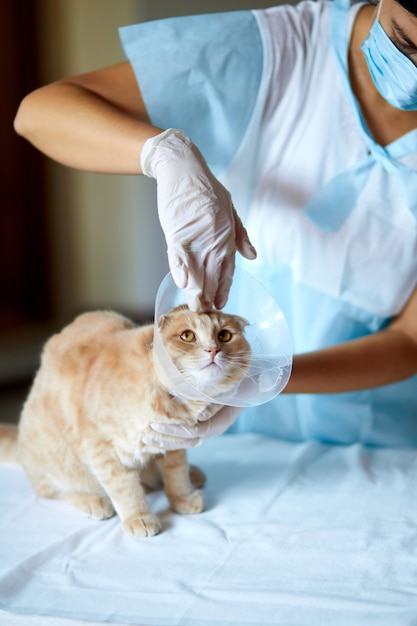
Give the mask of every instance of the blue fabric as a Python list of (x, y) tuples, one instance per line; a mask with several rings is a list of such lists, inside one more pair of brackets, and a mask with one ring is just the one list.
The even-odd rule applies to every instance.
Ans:
[[(411, 60), (397, 48), (385, 32), (377, 16), (366, 39), (361, 47), (366, 59), (369, 71), (377, 89), (384, 99), (393, 106), (401, 110), (417, 110), (417, 68)], [(381, 0), (378, 11), (380, 11), (382, 4)]]
[[(264, 405), (244, 410), (230, 432), (255, 432), (299, 442), (312, 439), (335, 444), (348, 444), (359, 442), (374, 446), (417, 447), (417, 375), (403, 382), (374, 389), (347, 393), (310, 395), (281, 395)], [(384, 328), (390, 320), (312, 289), (296, 281), (289, 268), (263, 267), (255, 269), (252, 265), (252, 272), (268, 289), (280, 305), (289, 325), (295, 354), (327, 347), (368, 335)], [(250, 263), (244, 262), (245, 269), (250, 269)]]
[[(353, 97), (346, 75), (346, 2), (337, 0), (333, 16), (340, 33), (338, 69), (329, 41), (329, 2), (302, 2), (295, 7), (280, 6), (268, 10), (173, 19), (133, 26), (121, 30), (122, 42), (133, 65), (153, 122), (163, 126), (182, 127), (196, 142), (217, 172), (228, 166), (221, 179), (231, 191), (238, 210), (248, 207), (242, 216), (259, 251), (258, 261), (242, 265), (267, 286), (283, 309), (290, 326), (295, 353), (315, 350), (382, 330), (402, 308), (416, 285), (417, 253), (415, 172), (403, 165), (414, 166), (417, 143), (417, 131), (412, 131), (383, 149), (369, 135)], [(254, 431), (299, 442), (311, 438), (340, 444), (358, 441), (370, 445), (417, 446), (417, 376), (402, 383), (370, 391), (324, 396), (281, 396), (267, 405), (244, 411), (235, 428), (240, 431)], [(309, 220), (302, 209), (323, 180), (332, 181), (309, 203)], [(334, 96), (329, 110), (329, 94)], [(325, 135), (327, 142), (317, 146)]]
[(231, 12), (173, 18), (124, 27), (119, 30), (124, 52), (132, 65), (153, 125), (163, 128), (175, 127), (183, 130), (199, 148), (215, 173), (221, 172), (230, 162), (237, 151), (245, 133), (255, 105), (262, 74), (263, 53), (262, 42), (257, 23), (253, 13), (249, 11)]

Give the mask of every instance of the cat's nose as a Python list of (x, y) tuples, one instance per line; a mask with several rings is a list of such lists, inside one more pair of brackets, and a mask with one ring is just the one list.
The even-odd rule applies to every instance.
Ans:
[(205, 350), (206, 352), (210, 353), (210, 354), (213, 359), (220, 350), (215, 346), (211, 346)]

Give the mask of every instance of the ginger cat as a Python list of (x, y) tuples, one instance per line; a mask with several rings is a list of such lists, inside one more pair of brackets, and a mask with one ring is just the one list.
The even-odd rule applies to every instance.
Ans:
[[(23, 408), (19, 426), (4, 426), (0, 431), (0, 453), (11, 458), (16, 452), (16, 460), (22, 464), (37, 494), (42, 497), (62, 499), (95, 519), (106, 519), (118, 512), (125, 532), (138, 536), (152, 536), (160, 531), (159, 520), (150, 511), (145, 494), (145, 486), (155, 482), (155, 471), (159, 470), (171, 508), (182, 514), (201, 513), (204, 505), (202, 494), (192, 483), (185, 450), (158, 452), (147, 449), (142, 439), (152, 422), (195, 424), (199, 415), (216, 412), (220, 405), (184, 399), (162, 385), (155, 372), (152, 347), (154, 326), (136, 326), (129, 320), (113, 312), (92, 312), (81, 315), (59, 333), (51, 337), (44, 348), (40, 367)], [(191, 312), (186, 305), (181, 305), (160, 318), (158, 326), (168, 354), (179, 370), (198, 388), (212, 396), (236, 386), (244, 376), (249, 363), (250, 349), (242, 331), (248, 322), (242, 318), (217, 311), (201, 314)], [(204, 482), (196, 469), (194, 482)]]

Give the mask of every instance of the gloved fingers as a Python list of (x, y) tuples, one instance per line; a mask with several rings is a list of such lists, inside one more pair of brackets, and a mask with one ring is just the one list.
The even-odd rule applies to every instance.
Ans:
[(241, 407), (222, 406), (213, 416), (204, 421), (200, 421), (194, 425), (173, 424), (161, 423), (151, 423), (152, 430), (159, 434), (182, 439), (202, 439), (221, 434), (233, 423), (241, 411)]
[(178, 437), (174, 438), (170, 436), (155, 432), (154, 434), (147, 434), (142, 438), (142, 442), (149, 448), (149, 452), (154, 453), (189, 448), (193, 448), (201, 444), (202, 440), (198, 438), (182, 438)]
[[(212, 250), (207, 255), (203, 266), (200, 258), (189, 258), (187, 293), (188, 304), (191, 310), (202, 312), (211, 310), (213, 304), (218, 309), (223, 308), (227, 301), (234, 274), (235, 264), (235, 254), (234, 250), (225, 255), (223, 259), (219, 258), (218, 252)], [(256, 258), (257, 254), (249, 239), (248, 234), (234, 208), (236, 247), (245, 258), (252, 260)]]
[(217, 309), (221, 309), (226, 305), (227, 301), (233, 278), (234, 271), (235, 267), (235, 255), (233, 254), (225, 257), (221, 265), (220, 271), (220, 275), (218, 285), (217, 292), (214, 299), (214, 304)]
[(206, 257), (204, 271), (204, 280), (201, 298), (201, 309), (208, 311), (212, 309), (218, 290), (219, 285), (221, 261), (220, 261), (216, 252), (210, 251)]
[(182, 289), (186, 287), (188, 282), (188, 274), (187, 267), (184, 262), (184, 259), (180, 256), (176, 250), (172, 250), (168, 249), (168, 261), (170, 270), (174, 281), (178, 288)]
[(142, 172), (157, 179), (158, 211), (159, 219), (167, 241), (169, 266), (176, 286), (187, 289), (187, 301), (191, 310), (200, 312), (212, 310), (213, 304), (220, 308), (226, 303), (234, 267), (234, 257), (236, 249), (248, 259), (256, 258), (256, 252), (233, 206), (230, 193), (213, 175), (199, 150), (181, 131), (169, 129), (148, 140), (143, 147), (141, 156)]
[(186, 291), (187, 303), (190, 310), (198, 313), (209, 311), (212, 309), (212, 305), (203, 298), (203, 294), (202, 289), (198, 284), (194, 277), (190, 274), (190, 278), (188, 284), (187, 282)]
[(151, 423), (152, 432), (147, 432), (142, 439), (143, 443), (150, 448), (164, 450), (174, 450), (195, 447), (200, 444), (202, 440), (198, 435), (198, 426), (194, 425), (189, 426), (182, 424), (173, 424)]
[(189, 308), (193, 311), (202, 312), (211, 311), (217, 287), (217, 269), (208, 271), (207, 263), (202, 260), (198, 254), (189, 254), (188, 259), (188, 282), (186, 287), (187, 293), (187, 301)]
[(150, 424), (151, 429), (157, 433), (160, 434), (183, 439), (190, 439), (197, 438), (200, 436), (198, 424), (194, 425), (163, 423), (156, 422)]
[(257, 254), (256, 250), (250, 241), (248, 234), (239, 217), (235, 209), (233, 209), (234, 216), (235, 222), (235, 235), (236, 247), (242, 256), (249, 260), (253, 260), (256, 258)]
[(203, 264), (195, 256), (184, 251), (180, 254), (177, 250), (170, 250), (168, 247), (168, 257), (169, 267), (174, 281), (178, 288), (182, 289), (186, 289), (186, 299), (190, 310), (197, 312), (203, 312), (212, 310), (215, 293), (211, 294), (211, 289), (206, 289), (207, 281), (207, 273)]
[[(232, 425), (242, 410), (242, 407), (222, 406), (220, 410), (212, 417), (206, 421), (203, 421), (198, 424), (198, 435), (203, 439), (222, 434)], [(206, 430), (203, 430), (202, 426), (206, 426)]]
[(218, 412), (224, 408), (224, 405), (210, 405), (204, 409), (198, 416), (198, 422), (204, 422), (214, 417)]

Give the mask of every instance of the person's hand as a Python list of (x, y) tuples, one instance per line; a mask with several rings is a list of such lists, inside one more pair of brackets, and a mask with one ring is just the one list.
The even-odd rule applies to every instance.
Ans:
[(223, 406), (213, 416), (208, 419), (204, 420), (204, 415), (201, 416), (199, 421), (196, 425), (188, 426), (176, 424), (156, 423), (151, 423), (152, 434), (147, 433), (141, 440), (153, 453), (156, 450), (161, 452), (171, 450), (196, 447), (206, 439), (223, 433), (235, 420), (241, 411), (242, 407), (235, 407)]
[(226, 303), (234, 272), (236, 249), (247, 259), (255, 259), (256, 252), (233, 206), (230, 194), (212, 174), (199, 150), (181, 131), (170, 129), (145, 141), (141, 156), (142, 173), (157, 180), (157, 198), (159, 219), (166, 238), (169, 266), (174, 281), (179, 288), (186, 288), (189, 308), (195, 311), (210, 311), (213, 304), (218, 309), (222, 308)]

